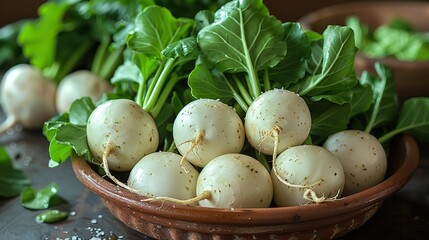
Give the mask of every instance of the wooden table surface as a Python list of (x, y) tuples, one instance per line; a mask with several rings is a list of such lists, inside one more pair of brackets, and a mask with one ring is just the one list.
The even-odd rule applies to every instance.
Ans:
[[(91, 192), (77, 180), (73, 172), (70, 159), (57, 168), (48, 168), (48, 142), (40, 131), (30, 132), (16, 129), (0, 136), (0, 145), (6, 148), (18, 167), (22, 169), (31, 180), (33, 188), (41, 188), (53, 182), (57, 183), (59, 187), (59, 195), (69, 202), (59, 208), (70, 213), (68, 220), (60, 223), (51, 224), (35, 223), (35, 216), (42, 211), (34, 211), (23, 208), (18, 197), (7, 199), (0, 199), (0, 240), (31, 240), (40, 239), (44, 240), (75, 239), (151, 239), (127, 227), (114, 217), (104, 206), (98, 196)], [(423, 158), (419, 167), (407, 185), (392, 197), (386, 200), (379, 212), (363, 226), (340, 239), (386, 239), (405, 240), (429, 239), (429, 160), (426, 153), (422, 151)], [(0, 110), (0, 121), (4, 121), (4, 115)], [(422, 147), (426, 151), (428, 147)]]

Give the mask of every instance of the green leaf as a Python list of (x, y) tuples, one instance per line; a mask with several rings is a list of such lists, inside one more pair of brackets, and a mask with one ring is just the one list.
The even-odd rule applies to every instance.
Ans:
[(79, 126), (71, 124), (66, 124), (68, 125), (63, 125), (59, 128), (58, 129), (56, 135), (56, 140), (58, 143), (72, 147), (76, 154), (80, 156), (86, 155), (85, 159), (91, 160), (92, 159), (88, 145), (87, 141), (86, 132), (86, 126)]
[(56, 210), (48, 210), (37, 215), (35, 220), (39, 223), (51, 223), (60, 222), (66, 220), (68, 217), (68, 212)]
[(175, 18), (168, 9), (158, 6), (149, 6), (144, 9), (137, 17), (135, 21), (135, 30), (128, 36), (127, 41), (128, 47), (134, 51), (144, 54), (152, 58), (163, 59), (162, 51), (166, 46), (173, 42), (177, 41), (187, 35), (193, 25), (193, 20), (185, 18)]
[(308, 105), (312, 114), (312, 127), (310, 133), (312, 137), (313, 142), (320, 143), (325, 140), (328, 136), (332, 134), (346, 129), (349, 122), (350, 108), (351, 110), (350, 104), (345, 104), (339, 105), (325, 100), (321, 100), (316, 102), (310, 102)]
[(142, 82), (143, 77), (141, 72), (138, 66), (137, 65), (130, 62), (125, 62), (116, 69), (114, 75), (111, 80), (111, 83), (114, 84), (119, 83), (124, 81), (127, 82), (127, 81), (134, 82), (138, 84)]
[(46, 209), (52, 206), (54, 206), (64, 202), (64, 200), (58, 194), (58, 186), (56, 183), (52, 183), (44, 188), (40, 189), (34, 189), (30, 187), (27, 187), (22, 190), (20, 197), (21, 203), (23, 207), (36, 210), (39, 209)]
[(287, 44), (287, 53), (284, 59), (278, 64), (274, 67), (269, 70), (270, 81), (275, 81), (279, 86), (276, 87), (283, 87), (287, 88), (290, 84), (295, 83), (300, 79), (304, 77), (308, 66), (308, 59), (311, 53), (311, 49), (309, 40), (307, 36), (301, 27), (299, 23), (292, 23), (288, 22), (283, 24), (285, 31), (285, 35), (284, 40)]
[(41, 5), (38, 10), (39, 16), (40, 16), (39, 21), (30, 22), (23, 26), (18, 38), (19, 43), (22, 45), (24, 54), (30, 60), (31, 64), (40, 69), (43, 69), (51, 66), (55, 60), (57, 44), (56, 37), (63, 28), (62, 20), (67, 10), (70, 6), (72, 4), (67, 1), (50, 1)]
[(16, 196), (20, 193), (22, 189), (30, 185), (31, 183), (27, 177), (24, 172), (18, 169), (14, 168), (12, 161), (9, 156), (6, 150), (2, 147), (0, 147), (0, 197), (12, 197)]
[[(354, 70), (354, 61), (356, 53), (353, 31), (350, 27), (334, 26), (331, 25), (327, 27), (323, 34), (323, 53), (320, 67), (321, 71), (318, 74), (307, 77), (296, 85), (292, 89), (302, 96), (332, 95), (343, 92), (347, 90), (351, 90), (358, 82)], [(340, 104), (348, 101), (351, 99), (333, 99)], [(348, 94), (343, 96), (349, 96)]]
[(413, 98), (406, 100), (403, 104), (400, 114), (397, 126), (396, 128), (407, 132), (411, 134), (421, 141), (428, 142), (429, 130), (429, 98), (417, 97), (418, 98)]
[(394, 123), (398, 115), (399, 109), (399, 104), (397, 96), (396, 86), (395, 81), (392, 75), (392, 70), (388, 67), (380, 63), (376, 63), (374, 67), (378, 75), (377, 77), (371, 76), (365, 72), (362, 76), (360, 80), (361, 84), (370, 86), (372, 90), (373, 94), (373, 102), (370, 110), (366, 113), (369, 120), (365, 130), (367, 133), (371, 132), (374, 128), (389, 124)]
[(198, 34), (197, 39), (202, 52), (221, 72), (252, 72), (267, 68), (272, 67), (278, 64), (286, 54), (286, 45), (283, 40), (284, 32), (281, 22), (272, 16), (269, 16), (268, 11), (261, 0), (256, 0), (252, 1), (233, 1), (226, 4), (215, 13), (215, 18), (214, 23), (202, 29)]
[(363, 113), (369, 110), (373, 101), (373, 92), (370, 86), (366, 85), (364, 85), (358, 84), (353, 90), (353, 94), (351, 102), (351, 110), (350, 117), (353, 117), (361, 113)]
[(383, 143), (390, 139), (397, 134), (402, 133), (407, 133), (412, 135), (420, 141), (424, 142), (428, 142), (429, 130), (429, 98), (425, 97), (416, 97), (405, 100), (402, 106), (399, 116), (398, 122), (396, 128), (380, 137), (379, 141)]
[(200, 98), (204, 98), (219, 99), (223, 102), (227, 102), (233, 98), (234, 96), (230, 88), (229, 88), (225, 78), (223, 78), (219, 75), (212, 74), (205, 64), (198, 64), (195, 68), (190, 74), (188, 80), (188, 84), (191, 89), (191, 93), (196, 99)]
[(89, 117), (92, 112), (95, 108), (95, 106), (90, 97), (83, 97), (83, 98), (75, 100), (70, 107), (69, 120), (71, 124), (82, 126), (86, 126)]
[(49, 164), (48, 166), (52, 168), (53, 167), (59, 166), (61, 164), (69, 158), (72, 152), (72, 148), (68, 145), (59, 143), (56, 139), (55, 135), (50, 141), (49, 148), (50, 159)]

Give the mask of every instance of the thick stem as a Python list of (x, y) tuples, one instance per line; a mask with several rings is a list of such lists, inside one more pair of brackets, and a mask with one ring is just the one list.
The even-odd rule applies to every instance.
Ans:
[(100, 44), (97, 49), (97, 50), (94, 56), (92, 64), (91, 69), (92, 72), (98, 75), (102, 67), (102, 63), (103, 63), (108, 50), (108, 47), (110, 43), (110, 36), (106, 35), (104, 36), (103, 36)]
[(172, 91), (177, 82), (184, 78), (188, 77), (186, 76), (184, 76), (180, 77), (176, 75), (178, 74), (173, 74), (170, 78), (166, 85), (162, 90), (154, 107), (150, 112), (154, 119), (155, 118), (156, 118), (162, 109), (164, 105), (165, 101), (166, 102)]
[(10, 115), (5, 119), (6, 120), (2, 122), (0, 126), (0, 134), (1, 134), (9, 129), (14, 126), (17, 122), (16, 118), (14, 116)]
[(245, 112), (247, 112), (249, 106), (246, 102), (234, 88), (231, 84), (226, 78), (225, 81), (229, 88), (233, 94), (234, 99), (236, 100), (238, 104), (242, 109)]
[(115, 71), (122, 61), (122, 56), (124, 48), (123, 46), (122, 46), (117, 49), (116, 49), (111, 53), (108, 56), (100, 70), (99, 74), (98, 74), (100, 78), (107, 80), (111, 80), (110, 79), (113, 75), (114, 71)]
[(240, 93), (247, 105), (251, 105), (251, 104), (253, 101), (252, 97), (249, 94), (242, 82), (236, 77), (234, 77), (234, 81), (238, 88), (240, 92)]
[(241, 37), (245, 56), (246, 60), (246, 67), (250, 85), (251, 89), (251, 93), (254, 98), (258, 97), (261, 93), (259, 78), (257, 73), (253, 65), (251, 57), (248, 48), (247, 43), (244, 36), (246, 35), (244, 27), (245, 26), (243, 18), (242, 12), (240, 12), (240, 22), (241, 22), (240, 26), (240, 30), (242, 38)]
[(162, 59), (160, 62), (158, 67), (146, 91), (145, 92), (144, 100), (141, 102), (143, 102), (143, 106), (147, 104), (149, 101), (151, 94), (152, 93), (162, 72), (164, 68), (166, 63), (166, 59)]
[(149, 97), (147, 102), (143, 105), (143, 109), (149, 112), (155, 107), (156, 103), (165, 83), (168, 79), (168, 75), (169, 75), (173, 67), (174, 67), (175, 59), (169, 58), (166, 63), (158, 79), (154, 79), (152, 80), (156, 82), (154, 87), (153, 90), (148, 92), (150, 96)]

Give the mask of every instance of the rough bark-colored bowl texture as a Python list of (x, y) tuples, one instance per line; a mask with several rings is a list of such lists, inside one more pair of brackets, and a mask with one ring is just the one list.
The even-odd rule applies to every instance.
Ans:
[(257, 209), (218, 209), (194, 206), (181, 205), (165, 201), (144, 201), (144, 197), (135, 194), (113, 184), (96, 173), (84, 159), (73, 156), (72, 161), (73, 168), (78, 179), (92, 191), (99, 195), (108, 209), (121, 221), (128, 226), (140, 232), (157, 239), (282, 239), (327, 239), (339, 237), (361, 226), (373, 216), (382, 205), (383, 201), (405, 185), (417, 167), (419, 160), (419, 151), (416, 141), (408, 135), (401, 135), (394, 139), (389, 160), (389, 169), (385, 181), (367, 190), (332, 201), (318, 204), (290, 207), (277, 207)]
[[(351, 16), (356, 16), (372, 30), (381, 25), (389, 22), (394, 18), (400, 18), (409, 22), (416, 31), (429, 32), (429, 26), (428, 22), (429, 16), (429, 3), (425, 2), (402, 1), (394, 2), (382, 1), (384, 2), (357, 2), (334, 5), (320, 9), (303, 16), (299, 20), (303, 28), (319, 32), (323, 32), (328, 25), (345, 25), (345, 19)], [(364, 69), (375, 75), (374, 64), (376, 61), (380, 62), (392, 68), (397, 85), (398, 93), (398, 97), (401, 102), (411, 97), (420, 96), (429, 96), (429, 61), (402, 61), (392, 58), (372, 58), (358, 52), (355, 61), (355, 70), (359, 76)]]

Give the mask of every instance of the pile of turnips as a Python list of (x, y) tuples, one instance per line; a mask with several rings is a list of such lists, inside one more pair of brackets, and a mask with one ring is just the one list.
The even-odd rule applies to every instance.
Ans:
[(73, 101), (86, 96), (91, 98), (94, 102), (100, 99), (103, 93), (110, 91), (112, 87), (110, 83), (100, 78), (92, 72), (85, 70), (79, 70), (71, 73), (64, 77), (62, 81), (57, 85), (54, 81), (44, 76), (43, 72), (29, 64), (19, 64), (9, 69), (2, 78), (0, 89), (0, 101), (7, 118), (0, 126), (0, 134), (17, 124), (19, 124), (26, 129), (40, 130), (45, 122), (58, 114), (64, 113), (68, 111)]
[[(158, 151), (158, 129), (150, 115), (144, 111), (134, 101), (123, 99), (110, 100), (100, 105), (91, 113), (87, 126), (87, 135), (89, 147), (95, 158), (101, 162), (107, 176), (119, 185), (131, 191), (147, 197), (147, 201), (159, 199), (173, 201), (179, 203), (220, 208), (264, 208), (272, 206), (289, 206), (332, 201), (345, 195), (352, 194), (375, 185), (382, 181), (386, 171), (387, 161), (383, 147), (374, 137), (362, 131), (349, 130), (332, 135), (322, 147), (305, 143), (311, 127), (311, 114), (305, 101), (294, 92), (283, 89), (273, 89), (263, 93), (251, 104), (243, 120), (233, 108), (218, 100), (206, 99), (197, 99), (184, 106), (174, 120), (173, 137), (178, 153)], [(268, 169), (252, 155), (247, 153), (250, 149), (272, 156), (272, 168)], [(131, 171), (126, 185), (121, 182), (109, 171)]]

